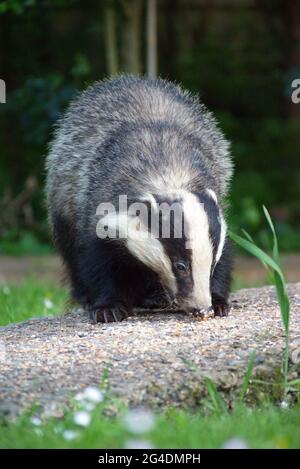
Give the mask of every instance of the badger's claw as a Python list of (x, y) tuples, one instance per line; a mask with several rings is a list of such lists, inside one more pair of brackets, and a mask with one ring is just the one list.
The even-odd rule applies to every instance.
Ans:
[(214, 304), (213, 305), (214, 315), (216, 316), (223, 317), (228, 316), (230, 308), (230, 306), (227, 302), (223, 301), (224, 302), (218, 302)]
[(115, 322), (119, 322), (127, 318), (130, 314), (128, 310), (124, 307), (109, 307), (105, 308), (97, 309), (90, 311), (90, 317), (92, 321), (93, 324), (97, 324), (99, 322), (106, 323)]

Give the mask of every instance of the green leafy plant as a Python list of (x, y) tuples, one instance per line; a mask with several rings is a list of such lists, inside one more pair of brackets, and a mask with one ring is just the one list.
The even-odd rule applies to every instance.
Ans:
[(284, 390), (286, 394), (288, 390), (288, 371), (289, 349), (289, 334), (290, 312), (290, 303), (286, 287), (286, 281), (281, 266), (277, 235), (272, 220), (268, 211), (264, 205), (263, 207), (263, 211), (271, 231), (273, 239), (272, 257), (257, 246), (250, 235), (245, 231), (243, 231), (245, 238), (231, 232), (229, 234), (230, 238), (241, 247), (261, 261), (270, 274), (276, 288), (277, 296), (284, 328), (285, 336), (285, 346), (283, 370), (284, 382)]

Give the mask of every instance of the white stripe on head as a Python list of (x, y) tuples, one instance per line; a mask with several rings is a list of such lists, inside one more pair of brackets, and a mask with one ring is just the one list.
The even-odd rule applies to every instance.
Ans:
[(215, 193), (212, 189), (206, 189), (206, 191), (215, 202), (216, 204), (218, 203), (216, 194)]
[(123, 238), (126, 246), (132, 255), (148, 267), (158, 274), (163, 284), (176, 296), (177, 290), (177, 286), (175, 277), (173, 273), (170, 259), (166, 254), (160, 241), (151, 235), (138, 216), (131, 216), (126, 213), (112, 213), (103, 217), (100, 222), (101, 226), (107, 227), (106, 232), (112, 234), (112, 239), (116, 237), (115, 233), (119, 232), (119, 238)]
[(218, 203), (217, 197), (215, 193), (212, 189), (206, 189), (206, 191), (212, 198), (218, 206), (219, 211), (220, 215), (219, 217), (220, 227), (220, 237), (219, 244), (217, 248), (216, 256), (215, 261), (215, 265), (220, 260), (223, 250), (225, 242), (227, 229), (227, 226)]
[(135, 234), (131, 235), (129, 234), (127, 241), (127, 248), (132, 254), (144, 264), (158, 274), (163, 284), (176, 296), (177, 290), (177, 286), (175, 277), (172, 270), (171, 262), (168, 256), (167, 256), (159, 239), (149, 236), (147, 238), (136, 236)]
[(186, 192), (183, 197), (183, 209), (185, 224), (185, 233), (187, 240), (187, 248), (191, 249), (192, 263), (192, 271), (194, 286), (191, 297), (187, 300), (190, 307), (211, 307), (210, 279), (211, 269), (213, 258), (213, 254), (212, 245), (209, 234), (209, 227), (208, 218), (203, 205), (194, 194)]
[(223, 251), (226, 238), (227, 226), (225, 221), (220, 211), (220, 223), (221, 227), (220, 236), (220, 240), (217, 251), (215, 263), (217, 264), (217, 263), (220, 259)]

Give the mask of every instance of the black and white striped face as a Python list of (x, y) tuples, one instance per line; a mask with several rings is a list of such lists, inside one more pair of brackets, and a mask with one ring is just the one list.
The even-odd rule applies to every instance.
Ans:
[[(136, 214), (120, 213), (116, 215), (104, 217), (102, 223), (111, 227), (117, 226), (130, 253), (158, 274), (162, 284), (172, 299), (176, 301), (178, 307), (185, 310), (194, 309), (198, 310), (210, 308), (212, 302), (210, 284), (214, 269), (222, 254), (226, 235), (226, 226), (215, 194), (210, 188), (198, 193), (193, 193), (182, 190), (175, 193), (156, 196), (147, 193), (139, 202), (145, 202), (150, 209), (151, 216), (141, 222)], [(172, 210), (167, 213), (172, 214), (167, 220), (170, 227), (169, 236), (164, 236), (161, 231), (164, 220), (162, 204), (166, 204), (168, 208), (176, 206), (180, 208), (180, 235), (176, 234), (175, 221)], [(159, 229), (154, 236), (152, 223), (154, 214), (159, 214)]]
[[(128, 249), (143, 262), (158, 273), (162, 282), (179, 307), (186, 310), (191, 309), (206, 309), (211, 307), (211, 297), (210, 284), (213, 271), (221, 256), (224, 245), (226, 233), (226, 225), (219, 207), (215, 193), (208, 189), (197, 194), (184, 191), (173, 195), (171, 203), (174, 199), (181, 204), (184, 228), (182, 237), (178, 238), (174, 237), (171, 229), (171, 237), (159, 237), (159, 239), (146, 238), (141, 240), (129, 238), (127, 242)], [(158, 199), (153, 197), (151, 204), (160, 204), (165, 200), (170, 204), (170, 197)]]

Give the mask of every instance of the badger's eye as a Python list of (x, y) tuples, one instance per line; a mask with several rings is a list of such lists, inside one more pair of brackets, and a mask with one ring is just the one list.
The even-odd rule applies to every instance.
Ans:
[(179, 272), (183, 274), (188, 272), (189, 270), (189, 266), (183, 261), (176, 261), (174, 264), (175, 269)]

